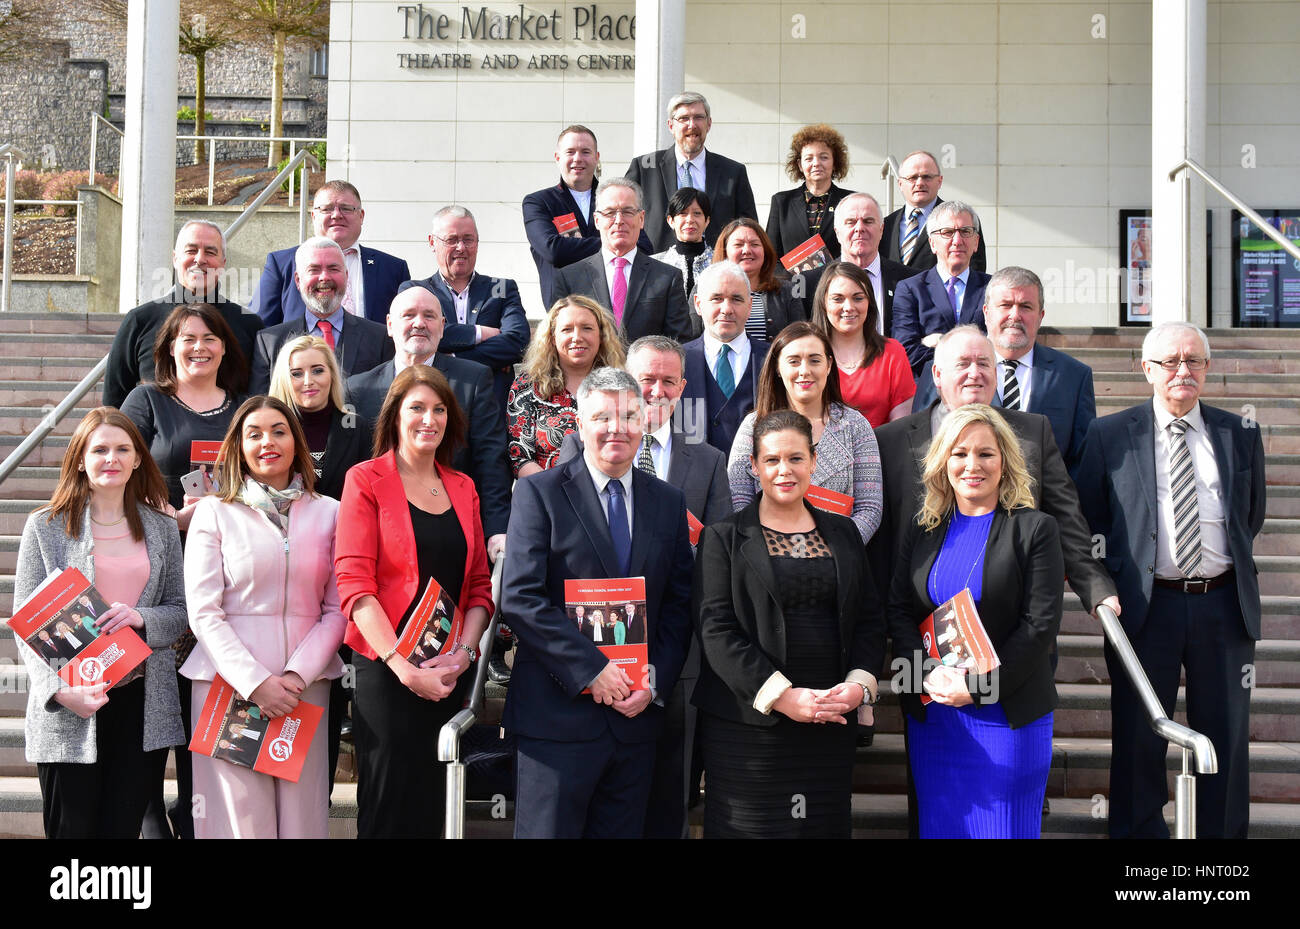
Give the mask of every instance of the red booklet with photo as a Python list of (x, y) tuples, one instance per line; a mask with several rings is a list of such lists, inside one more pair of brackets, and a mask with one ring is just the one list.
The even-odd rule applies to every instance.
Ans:
[(210, 473), (214, 470), (218, 462), (222, 441), (218, 440), (193, 440), (191, 444), (190, 463), (192, 469), (206, 468)]
[(188, 747), (192, 751), (294, 782), (298, 781), (314, 735), (322, 720), (324, 711), (321, 707), (302, 701), (288, 714), (274, 719), (267, 717), (257, 705), (241, 698), (230, 685), (218, 676), (213, 680)]
[(431, 578), (405, 625), (396, 645), (396, 652), (418, 667), (423, 662), (438, 655), (450, 652), (460, 644), (464, 621), (462, 615), (447, 593)]
[(814, 506), (820, 509), (846, 516), (852, 516), (854, 500), (852, 496), (820, 487), (816, 485), (810, 485), (805, 496), (806, 500)]
[(781, 257), (781, 261), (786, 270), (792, 273), (811, 271), (826, 264), (831, 260), (831, 256), (820, 234), (813, 236)]
[(569, 213), (553, 218), (553, 223), (559, 234), (566, 237), (581, 237), (581, 233), (575, 213)]
[(565, 611), (584, 637), (592, 641), (612, 661), (621, 666), (632, 680), (632, 690), (648, 690), (650, 685), (648, 667), (648, 636), (644, 577), (598, 579), (571, 579), (565, 581)]
[[(983, 675), (1000, 666), (1000, 661), (976, 610), (970, 589), (965, 587), (960, 593), (935, 609), (919, 626), (923, 645), (929, 657), (948, 667)], [(927, 694), (921, 693), (922, 705), (929, 704), (933, 699)]]
[(49, 576), (18, 609), (8, 623), (15, 633), (71, 687), (104, 683), (111, 687), (119, 683), (153, 652), (132, 627), (123, 626), (106, 636), (94, 627), (94, 619), (109, 609), (109, 605), (78, 569), (67, 568)]
[(691, 511), (687, 510), (686, 514), (688, 525), (690, 543), (693, 545), (698, 545), (699, 541), (704, 525)]

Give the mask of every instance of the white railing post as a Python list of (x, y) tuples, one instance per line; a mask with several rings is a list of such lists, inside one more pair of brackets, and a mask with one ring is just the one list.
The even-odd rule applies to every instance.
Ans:
[[(290, 173), (288, 180), (289, 185), (288, 190), (288, 206), (294, 206), (294, 193), (295, 189), (294, 182), (294, 174)], [(296, 144), (294, 140), (289, 140), (289, 157), (291, 161), (296, 153)]]
[(5, 157), (5, 168), (6, 182), (4, 202), (3, 273), (0, 283), (0, 313), (7, 312), (10, 306), (11, 288), (13, 272), (13, 241), (16, 159), (25, 159), (27, 156), (10, 144), (0, 145), (0, 156)]
[(91, 118), (90, 133), (89, 170), (88, 184), (93, 185), (95, 182), (97, 159), (98, 121), (98, 114), (92, 114)]
[(211, 207), (214, 203), (215, 189), (215, 181), (216, 147), (215, 140), (205, 135), (204, 138), (208, 140), (207, 148), (208, 150), (208, 195), (207, 204)]

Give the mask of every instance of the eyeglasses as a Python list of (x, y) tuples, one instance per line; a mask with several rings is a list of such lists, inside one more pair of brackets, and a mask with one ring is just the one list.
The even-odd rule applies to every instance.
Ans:
[(442, 237), (435, 234), (433, 238), (451, 250), (463, 245), (468, 248), (475, 247), (478, 243), (480, 239), (476, 236), (458, 236)]
[(941, 177), (941, 175), (933, 174), (915, 174), (910, 176), (899, 176), (900, 181), (906, 182), (913, 185), (918, 182), (925, 183), (929, 183)]
[(960, 227), (947, 227), (935, 230), (929, 234), (936, 235), (944, 239), (951, 239), (958, 234), (967, 239), (977, 236), (980, 232), (973, 226), (964, 226)]
[(680, 126), (692, 124), (704, 124), (710, 120), (709, 115), (700, 114), (693, 114), (689, 115), (672, 116), (670, 120)]
[(342, 204), (327, 204), (325, 205), (313, 207), (313, 212), (322, 215), (328, 215), (336, 212), (345, 216), (351, 216), (360, 212), (360, 207)]
[(1158, 365), (1167, 372), (1173, 373), (1178, 371), (1182, 365), (1186, 365), (1189, 371), (1195, 372), (1204, 370), (1208, 365), (1208, 358), (1193, 356), (1184, 358), (1169, 358), (1160, 360), (1152, 359), (1147, 359), (1150, 363)]
[(609, 221), (617, 219), (621, 219), (625, 221), (629, 221), (643, 211), (635, 208), (618, 208), (616, 209), (610, 209), (598, 210), (597, 214)]

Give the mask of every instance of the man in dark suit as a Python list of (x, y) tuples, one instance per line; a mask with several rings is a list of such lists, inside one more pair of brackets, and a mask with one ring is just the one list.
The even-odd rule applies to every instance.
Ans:
[(429, 241), (438, 269), (430, 278), (404, 284), (401, 289), (418, 284), (428, 289), (439, 299), (446, 325), (437, 351), (485, 365), (493, 371), (498, 401), (504, 413), (515, 364), (522, 360), (531, 332), (515, 281), (476, 273), (479, 238), (475, 218), (466, 208), (446, 205), (435, 214)]
[(693, 335), (693, 323), (687, 306), (682, 275), (679, 270), (650, 257), (637, 243), (645, 220), (641, 191), (635, 183), (624, 178), (614, 178), (603, 184), (597, 197), (596, 225), (601, 235), (601, 249), (597, 254), (557, 271), (553, 296), (557, 299), (574, 294), (586, 295), (611, 310), (625, 342), (629, 343), (646, 335), (666, 335), (682, 342)]
[[(879, 313), (877, 330), (887, 338), (892, 332), (893, 302), (896, 289), (901, 282), (923, 272), (882, 256), (879, 251), (882, 229), (880, 204), (871, 194), (849, 193), (841, 202), (835, 216), (835, 231), (841, 250), (841, 260), (850, 261), (867, 272), (873, 287), (873, 294)], [(815, 293), (824, 271), (825, 266), (795, 277), (796, 294), (803, 297), (806, 315), (811, 318)]]
[[(525, 230), (537, 269), (544, 308), (549, 308), (555, 300), (553, 292), (555, 270), (600, 252), (600, 236), (594, 223), (596, 182), (595, 175), (600, 159), (595, 133), (585, 126), (574, 124), (561, 131), (554, 156), (562, 174), (558, 185), (534, 192), (524, 197), (522, 207)], [(656, 253), (643, 229), (637, 246), (648, 254)]]
[[(1265, 518), (1264, 452), (1259, 426), (1234, 413), (1199, 403), (1211, 355), (1206, 334), (1191, 324), (1171, 321), (1152, 328), (1143, 342), (1143, 371), (1154, 392), (1153, 401), (1093, 421), (1087, 436), (1078, 474), (1080, 496), (1092, 529), (1104, 537), (1103, 563), (1117, 583), (1123, 610), (1119, 618), (1167, 716), (1173, 718), (1180, 675), (1185, 669), (1187, 724), (1212, 740), (1218, 760), (1218, 773), (1197, 778), (1197, 837), (1245, 839), (1249, 824), (1249, 705), (1255, 643), (1261, 636), (1261, 602), (1252, 546)], [(1167, 800), (1166, 742), (1151, 731), (1141, 701), (1108, 642), (1105, 657), (1111, 680), (1112, 737), (1109, 824), (1111, 837), (1168, 838), (1161, 809)]]
[(124, 316), (113, 339), (102, 391), (102, 405), (119, 407), (135, 385), (153, 380), (155, 340), (166, 319), (179, 304), (209, 303), (216, 307), (233, 331), (246, 360), (252, 358), (255, 337), (264, 324), (254, 315), (245, 313), (240, 305), (223, 298), (219, 291), (220, 277), (226, 265), (224, 238), (220, 227), (206, 220), (190, 220), (179, 231), (173, 253), (174, 284), (167, 294), (134, 308)]
[(922, 371), (933, 358), (934, 346), (942, 334), (958, 325), (973, 324), (984, 329), (983, 306), (985, 289), (990, 275), (971, 269), (970, 260), (980, 237), (979, 219), (973, 208), (960, 201), (948, 201), (939, 205), (930, 215), (927, 227), (930, 242), (938, 259), (937, 265), (899, 285), (894, 302), (892, 335), (906, 350), (915, 375), (923, 377)]
[(347, 272), (342, 251), (334, 241), (325, 237), (311, 237), (296, 251), (294, 279), (305, 309), (302, 315), (258, 332), (253, 356), (250, 393), (267, 394), (276, 359), (284, 345), (301, 335), (313, 335), (324, 339), (334, 351), (343, 377), (369, 370), (393, 357), (394, 348), (384, 326), (361, 317), (351, 316), (344, 311), (342, 302), (346, 287)]
[(681, 186), (705, 190), (712, 207), (712, 214), (705, 232), (705, 242), (713, 243), (724, 227), (736, 218), (747, 217), (757, 220), (756, 207), (745, 164), (705, 150), (705, 142), (711, 126), (711, 113), (707, 100), (698, 93), (686, 92), (674, 96), (668, 103), (668, 126), (676, 141), (673, 147), (640, 156), (632, 162), (625, 176), (638, 183), (645, 193), (646, 226), (655, 254), (666, 250), (674, 244), (674, 234), (666, 224), (667, 201)]
[[(502, 613), (520, 641), (502, 723), (518, 737), (515, 837), (634, 838), (642, 835), (655, 757), (655, 746), (663, 724), (663, 698), (672, 692), (687, 652), (692, 559), (682, 492), (634, 467), (642, 432), (639, 388), (625, 371), (601, 367), (587, 376), (577, 394), (579, 430), (585, 443), (583, 456), (521, 480), (516, 489), (502, 593)], [(565, 612), (565, 580), (645, 577), (649, 669), (624, 669), (583, 638)]]
[[(995, 272), (985, 290), (984, 323), (995, 348), (997, 393), (993, 405), (1045, 415), (1051, 424), (1055, 440), (1069, 471), (1074, 474), (1089, 424), (1096, 416), (1095, 395), (1091, 368), (1063, 352), (1036, 343), (1036, 336), (1044, 316), (1042, 282), (1029, 270), (1013, 266)], [(927, 408), (937, 396), (933, 378), (919, 382), (913, 412)]]
[(748, 338), (744, 327), (751, 311), (749, 283), (744, 271), (732, 262), (721, 262), (710, 266), (699, 276), (694, 297), (695, 309), (705, 328), (701, 337), (684, 345), (686, 385), (682, 418), (684, 429), (697, 442), (704, 440), (727, 456), (741, 421), (754, 408), (758, 389), (758, 377), (769, 348), (769, 342)]
[[(898, 184), (905, 204), (884, 219), (883, 249), (887, 258), (900, 262), (919, 271), (934, 267), (937, 261), (935, 252), (926, 236), (926, 223), (934, 207), (943, 201), (938, 195), (943, 182), (936, 159), (928, 151), (918, 150), (906, 156), (899, 170)], [(985, 245), (981, 239), (970, 262), (976, 271), (987, 271)]]
[(495, 398), (491, 373), (484, 365), (436, 352), (443, 331), (443, 316), (438, 300), (425, 287), (411, 287), (397, 295), (388, 314), (387, 329), (395, 348), (395, 359), (347, 379), (347, 396), (361, 417), (374, 424), (397, 371), (414, 364), (427, 364), (444, 373), (468, 422), (467, 447), (457, 450), (452, 465), (472, 478), (480, 498), (480, 510), (489, 558), (495, 561), (504, 546), (511, 499), (511, 475), (507, 455), (507, 431), (503, 413)]
[[(312, 210), (314, 234), (332, 239), (343, 249), (348, 273), (348, 289), (344, 296), (344, 308), (351, 314), (382, 323), (399, 286), (411, 276), (406, 261), (378, 250), (357, 244), (365, 216), (358, 189), (347, 181), (333, 180), (325, 183), (316, 194)], [(269, 327), (301, 315), (305, 309), (293, 280), (296, 246), (269, 253), (250, 307)]]

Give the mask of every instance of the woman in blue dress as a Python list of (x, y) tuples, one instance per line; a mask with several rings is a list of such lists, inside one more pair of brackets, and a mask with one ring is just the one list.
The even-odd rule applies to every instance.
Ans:
[[(968, 587), (1000, 663), (991, 672), (979, 674), (964, 659), (949, 665), (931, 661), (904, 677), (914, 685), (901, 698), (907, 714), (908, 753), (916, 788), (921, 838), (1038, 838), (1051, 753), (1052, 723), (1057, 697), (1049, 655), (1061, 620), (1064, 573), (1056, 520), (1034, 509), (1030, 481), (1016, 437), (998, 412), (982, 404), (969, 404), (949, 413), (934, 436), (923, 466), (924, 502), (904, 542), (891, 589), (889, 619), (896, 655), (914, 669), (924, 656), (920, 624), (940, 605)], [(921, 690), (934, 700), (922, 706)]]

